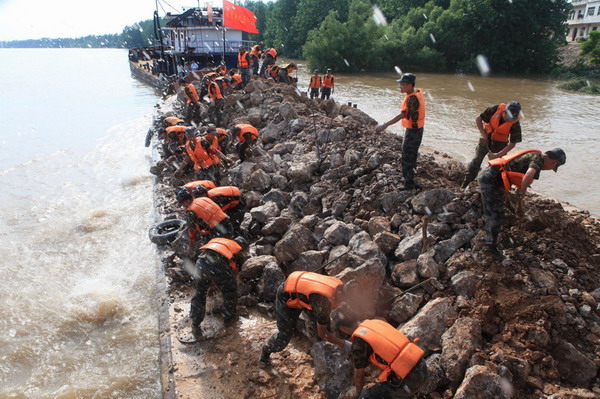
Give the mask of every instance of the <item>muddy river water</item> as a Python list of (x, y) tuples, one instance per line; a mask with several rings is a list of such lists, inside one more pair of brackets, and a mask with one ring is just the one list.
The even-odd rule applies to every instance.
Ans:
[[(154, 221), (149, 152), (142, 144), (157, 98), (150, 89), (130, 78), (125, 50), (60, 49), (20, 50), (2, 49), (0, 92), (0, 185), (0, 302), (0, 398), (151, 398), (160, 396), (156, 296), (156, 256), (145, 232)], [(522, 103), (524, 142), (520, 147), (546, 149), (561, 146), (569, 158), (558, 174), (546, 171), (534, 186), (537, 190), (600, 214), (596, 176), (600, 175), (599, 97), (560, 92), (551, 80), (513, 77), (494, 78), (441, 74), (418, 74), (418, 85), (427, 91), (428, 113), (424, 144), (467, 162), (478, 139), (474, 119), (486, 106), (513, 99)], [(336, 101), (353, 102), (380, 122), (393, 118), (401, 100), (393, 73), (337, 76)], [(300, 86), (308, 86), (308, 74), (300, 73)], [(396, 125), (389, 130), (401, 132)], [(271, 330), (274, 323), (265, 321)]]

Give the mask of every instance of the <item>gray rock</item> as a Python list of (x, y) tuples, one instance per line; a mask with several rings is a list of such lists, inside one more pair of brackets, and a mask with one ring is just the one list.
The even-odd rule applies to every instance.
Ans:
[(360, 282), (365, 290), (371, 290), (375, 293), (382, 284), (385, 278), (386, 274), (385, 266), (377, 259), (371, 258), (355, 268), (347, 267), (340, 273), (335, 276), (345, 282), (355, 279)]
[(468, 243), (475, 236), (475, 232), (470, 229), (462, 229), (453, 235), (450, 239), (446, 240), (440, 242), (434, 246), (434, 258), (436, 262), (441, 263), (445, 262), (451, 256), (460, 248)]
[(247, 189), (251, 189), (250, 178), (255, 168), (256, 164), (252, 162), (246, 161), (228, 170), (228, 174), (231, 184), (241, 188)]
[(261, 275), (265, 266), (270, 263), (276, 262), (276, 258), (274, 256), (265, 255), (261, 256), (255, 256), (245, 261), (239, 273), (240, 280), (246, 281), (254, 279), (258, 279)]
[(388, 254), (392, 253), (397, 247), (401, 240), (401, 236), (386, 231), (379, 233), (375, 236), (373, 241), (376, 243), (383, 253)]
[(348, 149), (345, 153), (344, 156), (344, 160), (346, 165), (352, 167), (357, 166), (362, 158), (361, 153), (357, 151), (352, 149)]
[(251, 108), (248, 113), (247, 116), (248, 120), (251, 125), (256, 126), (260, 125), (262, 122), (262, 113), (260, 109), (261, 108)]
[(285, 190), (286, 189), (288, 185), (288, 181), (286, 177), (278, 174), (276, 174), (272, 176), (272, 185), (277, 188), (281, 190)]
[(354, 233), (354, 229), (350, 226), (344, 222), (338, 221), (333, 224), (328, 228), (324, 231), (323, 238), (333, 246), (342, 245), (348, 245), (351, 237)]
[(450, 235), (451, 229), (449, 225), (444, 223), (434, 222), (428, 224), (427, 230), (428, 234), (431, 234), (441, 238), (444, 238)]
[(381, 205), (384, 212), (389, 215), (392, 215), (398, 211), (400, 207), (406, 200), (412, 196), (412, 194), (409, 189), (408, 191), (395, 192), (383, 194), (381, 197)]
[(338, 217), (342, 216), (343, 213), (352, 200), (352, 198), (349, 194), (345, 193), (338, 198), (333, 204), (332, 208), (332, 212), (334, 216)]
[(265, 83), (260, 80), (252, 80), (244, 87), (244, 91), (247, 93), (252, 93), (256, 91), (261, 92), (259, 91), (263, 91), (266, 87)]
[(381, 232), (391, 232), (390, 221), (387, 217), (379, 216), (377, 217), (372, 217), (369, 221), (368, 225), (369, 233), (372, 237)]
[(442, 223), (451, 224), (455, 224), (460, 223), (461, 219), (460, 215), (454, 212), (443, 212), (436, 215), (437, 220)]
[(261, 169), (260, 169), (253, 172), (250, 177), (250, 187), (256, 191), (263, 192), (270, 188), (271, 184), (271, 176)]
[(450, 329), (443, 334), (442, 339), (442, 353), (440, 363), (448, 379), (453, 382), (458, 382), (462, 380), (470, 358), (476, 350), (481, 348), (482, 344), (481, 327), (478, 322), (470, 318), (459, 318)]
[(306, 193), (299, 191), (294, 193), (290, 201), (288, 208), (290, 211), (297, 215), (302, 215), (304, 207), (309, 203), (308, 195)]
[(321, 391), (324, 392), (328, 399), (336, 399), (352, 385), (352, 366), (350, 362), (350, 357), (338, 346), (328, 342), (322, 341), (313, 345), (311, 349), (311, 355), (313, 359), (314, 371), (314, 377)]
[(295, 132), (300, 132), (306, 128), (307, 124), (303, 119), (294, 119), (291, 123), (291, 129)]
[(402, 323), (406, 321), (416, 314), (423, 300), (423, 294), (411, 293), (406, 293), (406, 294), (396, 299), (393, 303), (390, 311), (388, 315), (389, 318), (397, 323)]
[(288, 193), (283, 192), (278, 189), (272, 189), (262, 197), (261, 203), (265, 203), (271, 201), (277, 204), (280, 210), (286, 208), (290, 201), (290, 197)]
[(454, 399), (506, 399), (511, 398), (509, 394), (503, 390), (502, 378), (486, 366), (476, 365), (467, 370), (463, 381), (457, 390), (454, 396)]
[(276, 262), (271, 262), (265, 266), (257, 287), (258, 289), (259, 299), (264, 302), (273, 302), (275, 298), (277, 289), (281, 283), (285, 280), (285, 276), (283, 272)]
[(377, 152), (376, 152), (368, 159), (367, 164), (367, 168), (370, 170), (377, 168), (381, 163), (382, 161), (381, 155)]
[(466, 298), (471, 298), (475, 292), (479, 281), (481, 278), (473, 272), (469, 271), (461, 271), (454, 275), (451, 279), (452, 286), (454, 290), (457, 294)]
[(318, 137), (319, 144), (325, 144), (329, 142), (339, 142), (345, 140), (347, 135), (346, 130), (342, 127), (337, 128), (325, 130), (320, 131)]
[(392, 283), (397, 287), (402, 288), (406, 288), (411, 287), (419, 283), (417, 272), (417, 262), (415, 259), (403, 262), (394, 266), (392, 270), (391, 277)]
[(435, 261), (431, 255), (427, 254), (420, 254), (417, 260), (417, 271), (419, 275), (423, 278), (438, 278), (440, 274), (439, 269), (439, 265)]
[(363, 125), (367, 126), (371, 125), (375, 125), (378, 123), (374, 119), (359, 109), (347, 106), (341, 106), (341, 112), (343, 116), (349, 116), (356, 121)]
[(416, 338), (420, 338), (419, 345), (425, 349), (434, 351), (440, 348), (442, 334), (446, 331), (446, 326), (449, 320), (456, 317), (456, 313), (452, 306), (451, 299), (447, 298), (436, 298), (428, 303), (410, 320), (399, 329), (404, 334), (412, 340)]
[(311, 231), (305, 227), (299, 224), (294, 224), (275, 246), (273, 252), (279, 262), (285, 263), (289, 263), (297, 259), (297, 258), (301, 253), (312, 249), (316, 249), (317, 243)]
[(284, 122), (281, 123), (277, 124), (269, 123), (265, 128), (261, 129), (261, 140), (265, 143), (270, 143), (274, 142), (282, 136), (284, 127)]
[(287, 172), (288, 178), (292, 184), (297, 185), (309, 182), (312, 180), (312, 175), (316, 170), (318, 165), (315, 163), (310, 163), (298, 161), (291, 164)]
[(276, 144), (273, 148), (269, 150), (269, 154), (273, 154), (282, 155), (290, 153), (294, 150), (296, 144), (293, 142), (288, 142), (284, 143), (280, 143)]
[(530, 266), (529, 271), (533, 280), (537, 285), (539, 287), (548, 289), (549, 294), (558, 294), (558, 281), (551, 272), (542, 270), (542, 269), (531, 267)]
[(288, 229), (292, 222), (292, 219), (285, 217), (276, 217), (268, 220), (264, 227), (260, 230), (263, 235), (269, 235), (282, 236)]
[(278, 111), (280, 115), (285, 119), (283, 120), (289, 120), (297, 117), (296, 108), (295, 104), (290, 103), (286, 101), (278, 107)]
[(376, 259), (380, 261), (384, 266), (387, 264), (387, 258), (383, 252), (379, 248), (376, 243), (372, 241), (368, 233), (363, 231), (354, 235), (350, 240), (348, 244), (349, 248), (352, 249), (353, 253), (365, 259)]
[(421, 249), (422, 245), (422, 234), (423, 233), (419, 232), (411, 236), (406, 237), (401, 241), (396, 249), (394, 254), (398, 259), (403, 260), (407, 260), (416, 259), (420, 254)]
[(341, 245), (334, 248), (330, 251), (329, 256), (326, 263), (332, 262), (325, 268), (328, 275), (336, 275), (343, 271), (344, 269), (349, 268), (353, 269), (361, 265), (364, 261), (362, 258), (348, 251), (348, 247)]
[(438, 213), (443, 211), (443, 207), (447, 204), (454, 198), (454, 194), (450, 190), (444, 189), (434, 189), (430, 190), (424, 191), (413, 197), (411, 201), (414, 211), (423, 214)]
[(563, 379), (571, 383), (579, 386), (588, 387), (591, 381), (596, 375), (598, 368), (595, 363), (580, 352), (570, 343), (565, 341), (561, 341), (551, 350), (552, 357), (558, 362), (557, 367), (559, 373)]
[(314, 271), (320, 268), (323, 262), (327, 255), (327, 251), (310, 250), (302, 253), (298, 256), (298, 259), (293, 262), (290, 266), (287, 271), (289, 273), (300, 270), (307, 271)]
[(267, 223), (268, 220), (279, 216), (280, 212), (279, 208), (276, 203), (272, 202), (268, 202), (265, 204), (251, 209), (250, 213), (253, 219), (257, 220), (260, 223)]
[(440, 354), (433, 354), (426, 359), (427, 374), (427, 378), (424, 384), (420, 387), (419, 394), (426, 395), (437, 390), (437, 388), (447, 383), (447, 379), (445, 377), (444, 371), (440, 364)]
[(244, 190), (243, 192), (242, 190), (242, 197), (246, 205), (246, 207), (251, 209), (260, 205), (263, 195), (260, 193), (256, 191), (248, 191)]

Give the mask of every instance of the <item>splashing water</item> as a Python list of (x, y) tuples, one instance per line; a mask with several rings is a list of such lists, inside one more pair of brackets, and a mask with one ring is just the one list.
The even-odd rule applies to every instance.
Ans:
[(377, 5), (373, 5), (372, 7), (373, 13), (373, 17), (374, 21), (377, 25), (384, 26), (388, 24), (386, 19), (384, 15), (380, 9)]
[(476, 64), (478, 68), (481, 75), (484, 76), (488, 76), (491, 70), (487, 58), (483, 55), (479, 54), (476, 58)]

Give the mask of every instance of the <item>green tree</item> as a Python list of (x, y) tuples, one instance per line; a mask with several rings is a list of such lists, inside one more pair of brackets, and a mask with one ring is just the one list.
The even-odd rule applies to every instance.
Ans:
[(587, 40), (581, 44), (581, 54), (589, 57), (591, 62), (596, 65), (600, 65), (600, 31), (592, 31), (589, 36), (588, 40)]
[(274, 47), (284, 55), (289, 56), (295, 52), (294, 43), (294, 39), (292, 29), (293, 20), (296, 14), (297, 6), (296, 0), (279, 0), (274, 4), (272, 12), (267, 16), (267, 28), (265, 32), (265, 40), (267, 45)]

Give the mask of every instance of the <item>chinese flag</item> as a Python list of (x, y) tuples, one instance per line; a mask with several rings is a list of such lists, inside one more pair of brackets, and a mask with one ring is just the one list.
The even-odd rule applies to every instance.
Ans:
[(259, 33), (256, 27), (256, 16), (249, 10), (241, 6), (232, 3), (226, 0), (223, 0), (223, 13), (224, 20), (223, 24), (224, 26), (250, 33)]

